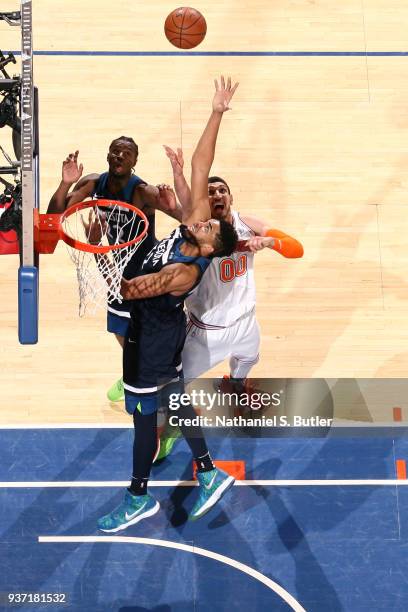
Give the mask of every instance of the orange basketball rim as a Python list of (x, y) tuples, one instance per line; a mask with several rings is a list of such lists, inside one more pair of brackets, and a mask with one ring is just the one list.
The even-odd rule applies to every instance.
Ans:
[[(45, 214), (39, 214), (37, 209), (34, 212), (34, 224), (35, 232), (34, 236), (36, 252), (40, 254), (52, 254), (54, 251), (59, 240), (63, 240), (66, 244), (75, 249), (90, 253), (103, 254), (112, 251), (129, 247), (143, 240), (147, 234), (148, 226), (148, 221), (146, 215), (138, 208), (128, 203), (114, 200), (103, 199), (99, 200), (91, 200), (77, 203), (67, 208), (63, 213)], [(130, 240), (126, 242), (115, 241), (110, 244), (94, 244), (68, 233), (65, 227), (66, 220), (87, 209), (91, 210), (102, 209), (111, 209), (113, 206), (126, 209), (131, 212), (136, 220), (138, 217), (141, 222), (142, 230)]]

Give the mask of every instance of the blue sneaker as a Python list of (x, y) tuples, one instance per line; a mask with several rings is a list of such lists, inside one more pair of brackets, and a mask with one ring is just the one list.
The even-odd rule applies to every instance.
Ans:
[(116, 532), (124, 529), (131, 525), (135, 524), (141, 520), (157, 513), (160, 507), (159, 502), (149, 495), (135, 496), (128, 492), (126, 492), (123, 502), (110, 513), (102, 517), (96, 522), (99, 529), (105, 532)]
[(208, 512), (221, 498), (228, 489), (232, 486), (235, 481), (234, 477), (219, 469), (215, 469), (205, 472), (197, 472), (197, 477), (200, 489), (199, 492), (199, 497), (192, 510), (189, 516), (189, 520), (193, 521), (199, 518)]

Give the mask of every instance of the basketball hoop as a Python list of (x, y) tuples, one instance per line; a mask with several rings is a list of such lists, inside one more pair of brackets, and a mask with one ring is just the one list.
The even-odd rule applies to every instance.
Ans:
[(69, 254), (76, 267), (79, 290), (79, 315), (83, 316), (89, 306), (94, 313), (97, 307), (106, 308), (107, 303), (123, 299), (120, 294), (121, 281), (124, 270), (147, 234), (148, 222), (146, 215), (133, 205), (119, 201), (103, 199), (77, 203), (68, 208), (60, 215), (41, 215), (38, 248), (38, 252), (52, 252), (53, 248), (48, 245), (61, 239), (66, 243)]

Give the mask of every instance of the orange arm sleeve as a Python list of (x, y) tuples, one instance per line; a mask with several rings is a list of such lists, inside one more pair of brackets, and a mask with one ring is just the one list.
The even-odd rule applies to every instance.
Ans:
[(303, 256), (304, 250), (302, 244), (294, 238), (279, 230), (275, 229), (268, 229), (265, 235), (276, 239), (273, 249), (278, 252), (282, 255), (287, 258), (299, 258)]

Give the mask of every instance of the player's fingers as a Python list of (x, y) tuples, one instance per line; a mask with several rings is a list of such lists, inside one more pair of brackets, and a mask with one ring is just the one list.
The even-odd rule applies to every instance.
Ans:
[(217, 79), (214, 79), (214, 83), (216, 91), (220, 90), (219, 89), (219, 87)]
[(79, 171), (82, 175), (83, 169), (83, 164), (81, 163), (79, 167)]
[(225, 79), (223, 75), (221, 75), (221, 86), (224, 91), (225, 89)]
[(227, 89), (230, 90), (231, 88), (231, 77), (229, 76), (227, 80)]
[(239, 85), (239, 82), (236, 82), (232, 88), (231, 91), (231, 97), (234, 94)]

